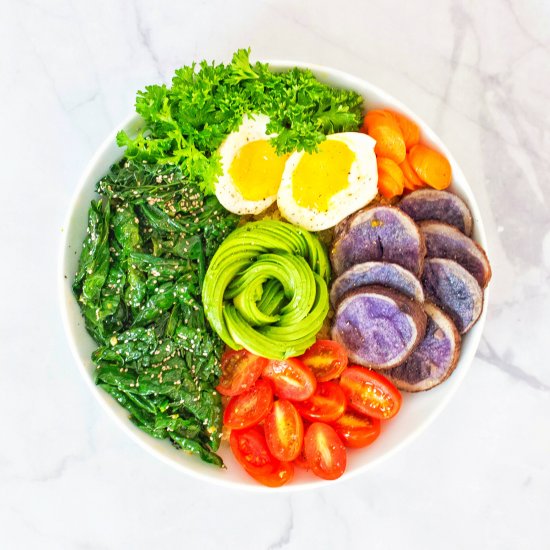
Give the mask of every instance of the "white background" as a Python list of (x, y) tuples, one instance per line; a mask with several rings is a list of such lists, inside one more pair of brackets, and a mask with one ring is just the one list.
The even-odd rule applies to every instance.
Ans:
[[(0, 549), (139, 549), (143, 548), (316, 549), (357, 548), (392, 549), (541, 549), (550, 547), (550, 365), (547, 354), (550, 329), (550, 1), (428, 1), (152, 0), (0, 0), (0, 258)], [(235, 48), (251, 46), (254, 58), (288, 58), (330, 65), (364, 77), (406, 103), (435, 129), (458, 159), (480, 202), (488, 235), (494, 276), (485, 333), (474, 364), (452, 402), (424, 434), (396, 456), (362, 476), (327, 489), (291, 495), (252, 495), (218, 488), (193, 480), (156, 461), (121, 432), (99, 407), (79, 375), (62, 330), (57, 303), (57, 255), (64, 217), (78, 178), (100, 141), (131, 111), (136, 90), (151, 82), (169, 81), (174, 68), (204, 58), (227, 62)]]

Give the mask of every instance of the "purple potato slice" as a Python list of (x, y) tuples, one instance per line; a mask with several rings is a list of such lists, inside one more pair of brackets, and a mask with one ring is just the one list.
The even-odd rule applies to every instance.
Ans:
[(360, 210), (348, 219), (343, 221), (341, 227), (337, 229), (337, 236), (333, 243), (331, 254), (331, 260), (335, 273), (339, 275), (354, 265), (370, 261), (385, 261), (398, 264), (419, 277), (422, 271), (425, 254), (425, 246), (423, 238), (418, 228), (412, 219), (396, 207), (386, 206), (376, 206)]
[(426, 220), (437, 220), (454, 226), (467, 236), (471, 236), (473, 225), (473, 221), (471, 213), (465, 202), (456, 195), (449, 192), (430, 189), (422, 189), (413, 192), (402, 198), (398, 205), (398, 207), (408, 214), (411, 218), (418, 222)]
[(424, 309), (428, 316), (428, 321), (424, 338), (406, 361), (400, 366), (384, 371), (384, 375), (400, 390), (410, 392), (416, 392), (428, 390), (440, 384), (448, 378), (454, 370), (459, 359), (461, 344), (461, 337), (456, 327), (450, 318), (433, 304), (425, 303)]
[(435, 221), (426, 221), (419, 224), (420, 229), (425, 239), (427, 251), (427, 257), (432, 258), (445, 258), (453, 260), (458, 263), (474, 276), (478, 283), (482, 288), (486, 287), (491, 277), (491, 268), (485, 252), (482, 247), (470, 238), (466, 236), (453, 226), (443, 223)]
[(335, 314), (332, 330), (332, 338), (344, 347), (351, 361), (357, 364), (378, 369), (387, 369), (397, 366), (407, 359), (424, 336), (427, 318), (421, 304), (393, 290), (376, 285), (372, 285), (348, 292), (340, 302)]
[(424, 294), (421, 283), (411, 272), (396, 264), (385, 262), (367, 262), (355, 265), (346, 271), (335, 280), (332, 284), (330, 295), (332, 305), (336, 308), (340, 300), (348, 291), (356, 289), (363, 286), (376, 284), (399, 291), (408, 297), (420, 302), (424, 302)]
[(476, 280), (469, 272), (460, 265), (452, 260), (439, 258), (431, 258), (426, 260), (422, 277), (422, 282), (427, 300), (432, 301), (451, 317), (460, 333), (464, 334), (473, 326), (480, 316), (483, 305), (483, 292)]

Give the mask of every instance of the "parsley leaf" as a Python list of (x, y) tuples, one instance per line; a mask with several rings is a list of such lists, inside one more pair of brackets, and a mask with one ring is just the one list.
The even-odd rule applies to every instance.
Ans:
[(178, 165), (184, 177), (197, 185), (206, 194), (213, 194), (215, 181), (222, 171), (217, 150), (227, 135), (239, 127), (244, 114), (265, 114), (271, 118), (267, 131), (278, 134), (271, 141), (279, 154), (303, 150), (311, 152), (331, 133), (357, 130), (361, 120), (362, 97), (352, 91), (335, 89), (318, 81), (310, 71), (296, 68), (280, 73), (273, 73), (266, 64), (250, 62), (250, 50), (241, 49), (236, 52), (228, 65), (203, 62), (178, 69), (173, 77), (171, 87), (155, 85), (137, 93), (136, 110), (145, 121), (144, 129), (134, 136), (128, 136), (123, 130), (117, 135), (117, 144), (126, 148), (126, 158), (141, 162)]

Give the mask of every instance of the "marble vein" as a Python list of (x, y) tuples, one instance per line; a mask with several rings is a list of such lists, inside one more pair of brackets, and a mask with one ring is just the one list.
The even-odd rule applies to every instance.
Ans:
[(326, 29), (322, 30), (316, 29), (310, 24), (301, 20), (296, 14), (293, 14), (287, 10), (282, 9), (269, 2), (263, 2), (264, 5), (272, 12), (284, 20), (290, 21), (307, 33), (321, 40), (325, 43), (345, 53), (358, 61), (373, 63), (373, 59), (369, 56), (369, 58), (361, 56), (358, 51), (332, 38), (327, 34)]
[(486, 352), (480, 349), (476, 354), (477, 357), (490, 364), (498, 368), (513, 378), (527, 385), (536, 390), (546, 392), (550, 392), (550, 385), (546, 384), (533, 375), (527, 372), (523, 369), (499, 356), (495, 349), (489, 342), (487, 338), (483, 337), (481, 341), (483, 346), (486, 348)]
[(278, 550), (283, 549), (289, 545), (291, 540), (292, 535), (294, 528), (294, 509), (292, 497), (291, 495), (288, 499), (288, 517), (285, 524), (284, 524), (282, 533), (278, 539), (274, 542), (268, 546), (268, 550)]
[[(405, 1), (294, 2), (290, 0), (173, 2), (56, 0), (8, 0), (0, 24), (0, 67), (5, 68), (0, 95), (8, 130), (0, 134), (5, 183), (0, 228), (7, 255), (21, 267), (1, 272), (2, 288), (10, 288), (3, 303), (3, 344), (0, 348), (0, 431), (4, 440), (0, 454), (0, 549), (80, 549), (217, 548), (362, 548), (366, 531), (371, 548), (440, 549), (442, 539), (453, 548), (481, 547), (487, 550), (548, 547), (550, 522), (544, 521), (550, 492), (549, 372), (546, 349), (550, 307), (550, 110), (550, 6), (548, 1), (486, 0)], [(163, 81), (182, 60), (227, 59), (235, 48), (248, 45), (261, 57), (290, 57), (334, 65), (382, 85), (429, 121), (460, 156), (461, 165), (476, 188), (484, 214), (494, 275), (485, 334), (476, 357), (483, 368), (470, 369), (469, 393), (456, 396), (463, 407), (448, 407), (445, 419), (433, 424), (418, 442), (351, 482), (304, 494), (258, 496), (225, 489), (193, 479), (167, 467), (130, 445), (86, 393), (84, 398), (72, 363), (61, 326), (54, 330), (59, 306), (53, 289), (59, 235), (49, 230), (63, 218), (85, 157), (146, 78)], [(481, 420), (477, 413), (492, 389), (500, 394)], [(528, 423), (509, 406), (519, 399), (531, 415)], [(44, 272), (43, 282), (28, 294), (36, 269)], [(17, 232), (20, 204), (25, 204), (26, 224)], [(451, 432), (450, 451), (442, 454), (442, 439)], [(459, 516), (468, 529), (456, 525)]]
[(320, 492), (320, 500), (324, 503), (325, 507), (330, 510), (329, 515), (338, 520), (341, 525), (342, 529), (338, 531), (337, 536), (339, 545), (343, 548), (351, 548), (352, 544), (349, 521), (349, 517), (342, 513), (341, 508), (335, 500), (327, 498), (327, 492)]
[(90, 94), (92, 95), (90, 95), (79, 102), (73, 105), (69, 108), (67, 109), (69, 112), (74, 111), (91, 103), (95, 101), (100, 95), (100, 91), (101, 90), (97, 89)]
[(32, 476), (25, 476), (25, 479), (34, 482), (44, 483), (58, 480), (66, 474), (68, 469), (73, 465), (84, 461), (89, 458), (89, 453), (86, 453), (86, 456), (82, 454), (73, 454), (62, 457), (50, 470), (38, 475)]
[[(493, 139), (511, 148), (520, 152), (524, 152), (525, 144), (517, 141), (515, 142), (511, 141), (504, 135), (489, 121), (472, 115), (457, 107), (451, 103), (449, 97), (445, 98), (440, 93), (429, 88), (410, 75), (406, 71), (401, 73), (401, 76), (405, 78), (409, 83), (417, 88), (427, 95), (435, 99), (440, 103), (444, 105), (446, 109), (460, 116), (465, 120), (487, 133)], [(528, 150), (529, 154), (535, 159), (550, 168), (550, 158), (546, 156), (541, 152), (537, 150)], [(491, 75), (480, 75), (479, 77), (485, 89), (491, 89), (491, 84), (486, 81), (491, 79)], [(466, 66), (461, 63), (461, 68)]]
[(146, 27), (145, 22), (142, 16), (136, 0), (132, 2), (136, 24), (136, 27), (141, 44), (153, 62), (154, 67), (161, 81), (165, 81), (162, 71), (161, 62), (154, 50), (151, 43), (150, 29)]
[(441, 96), (441, 103), (437, 118), (441, 124), (441, 119), (445, 111), (444, 107), (449, 104), (449, 97), (452, 90), (452, 85), (458, 70), (468, 27), (471, 26), (471, 19), (460, 2), (454, 2), (451, 8), (451, 18), (453, 23), (454, 31), (453, 47), (450, 58), (450, 70), (444, 90)]
[(513, 18), (518, 28), (524, 35), (529, 40), (545, 50), (550, 52), (550, 46), (547, 44), (541, 41), (531, 33), (529, 31), (524, 25), (521, 21), (517, 13), (511, 0), (503, 0)]

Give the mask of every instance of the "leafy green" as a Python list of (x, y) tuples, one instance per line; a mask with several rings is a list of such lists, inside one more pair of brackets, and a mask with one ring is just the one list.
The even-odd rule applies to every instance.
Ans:
[(207, 264), (223, 239), (237, 224), (238, 218), (224, 210), (214, 197), (204, 198), (197, 185), (186, 180), (180, 167), (173, 165), (156, 165), (124, 159), (113, 166), (96, 187), (102, 198), (90, 204), (88, 227), (73, 288), (83, 313), (87, 329), (99, 345), (93, 354), (96, 383), (129, 412), (131, 421), (154, 438), (168, 439), (177, 447), (200, 456), (204, 461), (221, 466), (223, 461), (215, 454), (220, 442), (222, 409), (220, 396), (215, 390), (220, 374), (220, 360), (223, 344), (207, 323), (200, 297)]
[[(197, 455), (206, 462), (223, 465), (216, 453), (220, 442), (222, 410), (220, 395), (214, 390), (219, 380), (223, 343), (207, 322), (201, 296), (209, 264), (219, 246), (240, 220), (225, 210), (213, 195), (216, 180), (222, 171), (218, 149), (228, 134), (238, 128), (245, 115), (266, 114), (270, 119), (266, 132), (275, 134), (271, 141), (279, 155), (297, 150), (314, 151), (329, 133), (357, 130), (361, 117), (362, 98), (354, 92), (331, 88), (317, 80), (310, 71), (298, 69), (273, 74), (265, 63), (250, 63), (250, 50), (238, 50), (229, 65), (201, 63), (177, 69), (170, 86), (152, 85), (137, 93), (136, 110), (144, 120), (143, 129), (132, 137), (121, 130), (116, 142), (125, 148), (125, 155), (96, 186), (100, 198), (90, 204), (87, 232), (73, 286), (87, 329), (99, 346), (93, 354), (96, 383), (128, 411), (132, 422), (154, 438), (168, 439), (178, 448)], [(260, 305), (265, 314), (278, 312), (284, 297), (280, 283), (267, 281)], [(317, 250), (309, 260), (314, 270), (321, 268), (323, 254)]]
[(250, 51), (241, 49), (235, 53), (230, 65), (201, 63), (176, 70), (170, 89), (164, 85), (148, 86), (137, 94), (136, 111), (144, 118), (145, 126), (137, 136), (130, 137), (122, 130), (117, 137), (118, 145), (126, 147), (127, 158), (151, 163), (179, 165), (185, 178), (195, 183), (207, 194), (213, 194), (215, 181), (222, 171), (217, 150), (227, 135), (239, 126), (244, 114), (265, 114), (271, 118), (267, 132), (277, 134), (271, 141), (279, 154), (299, 150), (314, 151), (330, 132), (357, 131), (361, 118), (362, 98), (354, 92), (332, 88), (318, 81), (310, 71), (296, 68), (280, 73), (273, 73), (266, 64), (259, 63), (251, 64), (249, 59)]

